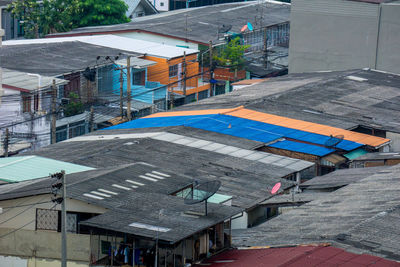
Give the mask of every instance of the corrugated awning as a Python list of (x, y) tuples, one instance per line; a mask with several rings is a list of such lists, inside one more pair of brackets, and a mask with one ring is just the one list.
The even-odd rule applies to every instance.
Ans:
[(346, 154), (343, 155), (350, 160), (356, 159), (357, 158), (363, 155), (368, 153), (367, 151), (361, 148), (359, 149), (357, 149)]
[(321, 159), (332, 163), (336, 165), (336, 164), (340, 164), (346, 162), (346, 158), (343, 157), (339, 155), (335, 154), (331, 154), (329, 155), (324, 157)]
[[(144, 68), (155, 65), (157, 62), (149, 60), (141, 59), (136, 57), (132, 57), (130, 63), (133, 68), (139, 68), (137, 69)], [(127, 66), (127, 60), (125, 59), (121, 59), (115, 62), (115, 63), (122, 66)]]

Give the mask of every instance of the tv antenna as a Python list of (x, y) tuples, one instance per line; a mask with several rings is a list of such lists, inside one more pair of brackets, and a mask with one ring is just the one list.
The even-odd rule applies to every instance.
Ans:
[(217, 192), (221, 185), (221, 181), (212, 181), (201, 183), (197, 182), (196, 180), (190, 190), (184, 198), (184, 203), (190, 205), (200, 203), (204, 201), (205, 203), (205, 215), (207, 216), (207, 200)]
[(336, 135), (334, 136), (330, 135), (330, 138), (325, 142), (325, 146), (334, 148), (335, 147), (344, 139), (344, 136), (342, 135)]

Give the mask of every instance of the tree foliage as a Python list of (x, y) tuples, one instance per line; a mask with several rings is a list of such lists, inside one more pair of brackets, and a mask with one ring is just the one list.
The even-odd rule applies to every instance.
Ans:
[(129, 22), (129, 20), (124, 13), (128, 10), (128, 7), (123, 1), (119, 0), (85, 0), (81, 2), (81, 12), (79, 18), (78, 25), (81, 27), (87, 26), (106, 25), (117, 24), (122, 23)]
[(62, 108), (64, 108), (64, 114), (67, 118), (68, 117), (83, 113), (84, 109), (82, 102), (79, 100), (79, 96), (75, 93), (71, 92), (69, 95), (70, 102)]
[(239, 69), (243, 68), (245, 61), (244, 56), (244, 52), (251, 46), (249, 45), (242, 45), (239, 37), (237, 37), (233, 39), (225, 46), (226, 47), (217, 54), (219, 55), (213, 56), (213, 60), (215, 60), (219, 66), (229, 67), (232, 69)]
[(63, 32), (68, 31), (74, 28), (79, 27), (101, 25), (106, 25), (122, 23), (129, 21), (125, 14), (128, 8), (126, 4), (121, 0), (15, 0), (7, 8), (13, 15), (17, 19), (22, 23), (26, 38), (38, 38), (50, 33)]

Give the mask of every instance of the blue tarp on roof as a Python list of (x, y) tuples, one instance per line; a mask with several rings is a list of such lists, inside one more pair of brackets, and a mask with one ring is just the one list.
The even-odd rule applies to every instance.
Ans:
[(287, 138), (310, 143), (306, 144), (288, 140), (282, 144), (286, 147), (281, 149), (305, 153), (319, 156), (329, 154), (337, 149), (341, 149), (347, 151), (351, 151), (364, 145), (346, 140), (342, 140), (336, 147), (330, 149), (312, 145), (315, 144), (325, 146), (326, 141), (332, 137), (289, 128), (275, 125), (227, 115), (216, 114), (214, 115), (201, 115), (179, 116), (163, 117), (145, 118), (132, 121), (110, 127), (106, 129), (119, 129), (142, 128), (157, 127), (180, 126), (186, 126), (238, 137), (261, 142), (268, 143), (281, 138)]
[(268, 147), (270, 147), (282, 149), (290, 151), (299, 152), (303, 153), (310, 154), (322, 157), (332, 153), (336, 150), (318, 146), (302, 143), (286, 140), (282, 140), (284, 141), (279, 141), (275, 143), (268, 145)]

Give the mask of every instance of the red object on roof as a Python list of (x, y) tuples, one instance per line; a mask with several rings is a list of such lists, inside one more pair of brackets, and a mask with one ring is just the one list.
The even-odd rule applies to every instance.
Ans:
[(371, 255), (349, 253), (342, 249), (330, 246), (316, 245), (309, 245), (305, 246), (288, 247), (272, 248), (236, 249), (224, 252), (208, 259), (200, 265), (194, 265), (194, 267), (206, 266), (211, 267), (245, 267), (249, 266), (254, 267), (282, 266), (287, 267), (302, 267), (309, 266), (328, 267), (332, 266), (351, 267), (373, 266), (377, 267), (390, 266), (400, 266), (400, 263)]
[(271, 194), (275, 194), (280, 189), (281, 185), (281, 183), (279, 182), (275, 184), (271, 191)]
[(245, 25), (241, 28), (241, 32), (244, 32), (247, 28), (248, 30), (248, 26), (246, 25)]

